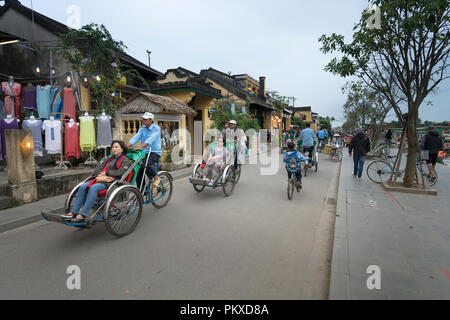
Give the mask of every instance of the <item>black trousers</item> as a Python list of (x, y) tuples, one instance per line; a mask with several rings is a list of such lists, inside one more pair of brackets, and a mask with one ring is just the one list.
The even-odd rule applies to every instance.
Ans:
[[(147, 155), (147, 156), (143, 161), (141, 169), (140, 168), (136, 181), (138, 189), (139, 188), (140, 188), (143, 177), (144, 172), (145, 172), (150, 180), (152, 180), (157, 174), (157, 170), (156, 172), (155, 165), (159, 162), (160, 156), (155, 153), (151, 153)], [(148, 159), (148, 163), (147, 163), (147, 159)], [(148, 166), (146, 166), (146, 162)]]

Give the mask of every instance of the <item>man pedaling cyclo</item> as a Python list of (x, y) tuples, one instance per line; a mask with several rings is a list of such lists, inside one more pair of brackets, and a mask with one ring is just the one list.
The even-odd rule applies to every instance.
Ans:
[[(139, 130), (137, 134), (130, 140), (127, 146), (132, 147), (141, 140), (141, 146), (134, 149), (139, 149), (143, 150), (147, 155), (143, 162), (143, 167), (147, 162), (147, 166), (144, 168), (145, 172), (150, 180), (154, 179), (153, 186), (158, 187), (161, 179), (157, 175), (157, 173), (153, 166), (158, 163), (160, 158), (162, 154), (161, 145), (161, 130), (159, 126), (154, 123), (155, 116), (151, 112), (147, 112), (142, 116), (143, 122), (143, 126)], [(142, 169), (137, 178), (137, 186), (140, 187), (143, 176)], [(149, 152), (151, 147), (151, 152)]]

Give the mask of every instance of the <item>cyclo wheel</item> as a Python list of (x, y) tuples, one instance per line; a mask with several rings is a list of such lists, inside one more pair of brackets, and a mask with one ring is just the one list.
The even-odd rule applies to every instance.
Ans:
[(225, 169), (222, 179), (223, 193), (224, 191), (225, 196), (229, 196), (231, 195), (233, 191), (235, 186), (236, 174), (235, 170), (233, 166), (230, 166)]
[(393, 170), (391, 164), (385, 161), (381, 160), (375, 160), (368, 165), (367, 170), (367, 175), (371, 181), (375, 183), (380, 184), (387, 181), (390, 177)]
[(295, 186), (295, 183), (293, 178), (292, 178), (288, 180), (287, 191), (288, 199), (291, 200), (293, 199), (293, 195)]
[[(201, 179), (202, 178), (202, 174), (201, 165), (199, 164), (197, 164), (195, 168), (195, 169), (194, 173), (193, 178), (197, 178)], [(199, 185), (193, 184), (193, 187), (195, 191), (199, 193), (203, 191), (205, 191), (204, 190), (206, 186), (204, 185)]]
[(235, 184), (239, 184), (238, 183), (240, 179), (241, 175), (242, 164), (241, 166), (239, 163), (238, 168), (239, 169), (235, 170), (236, 174)]
[(160, 177), (160, 184), (156, 187), (152, 184), (150, 191), (150, 199), (152, 204), (155, 208), (160, 209), (166, 206), (170, 200), (173, 192), (173, 180), (171, 176), (167, 172), (163, 172), (157, 175)]
[(307, 177), (308, 165), (310, 164), (305, 164), (304, 167), (304, 176)]
[(122, 237), (127, 235), (134, 231), (140, 220), (142, 215), (144, 201), (141, 192), (135, 187), (127, 185), (128, 186), (122, 186), (115, 190), (107, 200), (104, 219), (106, 228), (109, 233), (117, 237)]

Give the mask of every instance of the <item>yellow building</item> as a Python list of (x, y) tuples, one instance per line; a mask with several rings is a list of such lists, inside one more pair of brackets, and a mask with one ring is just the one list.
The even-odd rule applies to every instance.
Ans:
[(312, 111), (310, 106), (306, 106), (308, 107), (294, 107), (290, 109), (293, 111), (293, 117), (298, 117), (302, 119), (305, 124), (310, 122), (311, 126), (311, 130), (312, 129), (316, 131), (318, 130), (318, 114), (313, 112)]

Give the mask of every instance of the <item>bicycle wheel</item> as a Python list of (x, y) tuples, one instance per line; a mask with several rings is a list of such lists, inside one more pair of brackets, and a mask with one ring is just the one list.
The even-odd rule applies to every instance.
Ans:
[(390, 177), (393, 170), (392, 166), (388, 162), (381, 160), (377, 160), (370, 163), (367, 168), (367, 174), (370, 180), (374, 182), (374, 183), (381, 184), (382, 182), (386, 182)]
[(222, 178), (222, 184), (224, 193), (227, 197), (231, 195), (234, 189), (235, 185), (235, 181), (236, 175), (235, 170), (233, 166), (229, 166), (225, 171), (224, 175)]
[(171, 176), (167, 172), (163, 172), (158, 174), (160, 181), (159, 185), (156, 187), (152, 184), (150, 191), (150, 199), (152, 204), (155, 208), (160, 209), (166, 206), (170, 200), (173, 192), (173, 180)]
[(129, 234), (134, 231), (141, 218), (143, 209), (143, 199), (142, 195), (137, 188), (130, 186), (124, 186), (115, 190), (107, 201), (104, 220), (107, 231), (111, 234), (117, 237), (121, 237)]
[(236, 171), (236, 175), (235, 184), (238, 184), (239, 181), (241, 176), (242, 164), (241, 166), (239, 163), (238, 168)]
[(291, 200), (293, 199), (293, 195), (295, 186), (294, 178), (292, 178), (288, 180), (287, 191), (288, 199)]
[[(424, 183), (429, 187), (430, 187), (434, 186), (437, 182), (438, 180), (438, 176), (437, 172), (435, 168), (433, 168), (434, 176), (436, 178), (432, 179), (428, 172), (428, 167), (426, 167), (425, 170), (422, 170), (424, 179)], [(422, 182), (420, 179), (419, 183), (421, 184)], [(423, 168), (418, 168), (421, 169)], [(420, 173), (420, 170), (419, 171)]]
[[(194, 178), (202, 179), (202, 170), (200, 165), (197, 165), (195, 171)], [(203, 191), (204, 191), (205, 187), (206, 187), (205, 185), (201, 185), (193, 184), (193, 187), (195, 191), (199, 193)]]

